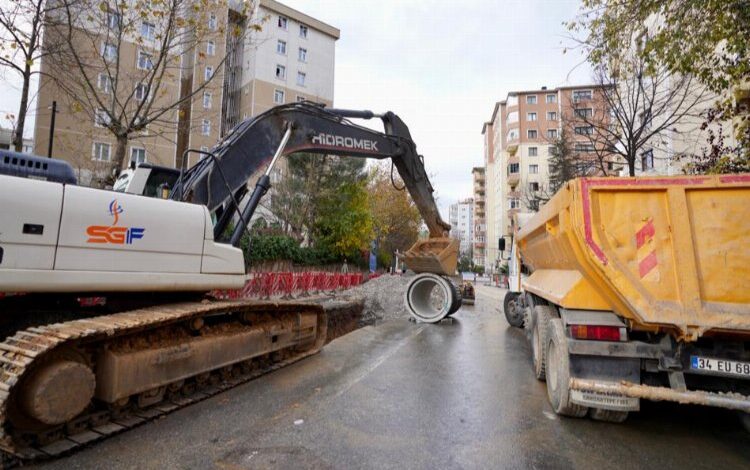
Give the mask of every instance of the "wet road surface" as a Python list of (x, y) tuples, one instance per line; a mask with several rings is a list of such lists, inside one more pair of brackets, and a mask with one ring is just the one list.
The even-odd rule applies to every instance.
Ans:
[(51, 463), (46, 468), (134, 468), (143, 469), (188, 468), (249, 469), (262, 468), (426, 468), (710, 468), (717, 469), (750, 468), (750, 439), (733, 413), (715, 409), (643, 402), (642, 411), (634, 414), (623, 424), (607, 424), (584, 419), (562, 419), (553, 414), (547, 402), (545, 385), (532, 377), (528, 344), (520, 331), (509, 327), (497, 310), (504, 293), (497, 288), (479, 287), (476, 306), (463, 307), (452, 324), (421, 325), (399, 320), (361, 329), (330, 343), (320, 354)]

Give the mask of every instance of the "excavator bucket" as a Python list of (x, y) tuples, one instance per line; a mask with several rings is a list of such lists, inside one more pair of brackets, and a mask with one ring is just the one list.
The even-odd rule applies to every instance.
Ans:
[(409, 269), (417, 273), (430, 273), (441, 274), (450, 276), (455, 274), (458, 259), (459, 243), (458, 239), (448, 238), (429, 238), (429, 239), (417, 241), (402, 257), (402, 259)]

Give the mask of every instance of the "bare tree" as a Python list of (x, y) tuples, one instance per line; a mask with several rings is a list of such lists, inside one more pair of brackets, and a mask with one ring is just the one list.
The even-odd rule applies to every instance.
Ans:
[(564, 127), (558, 132), (554, 132), (554, 137), (548, 136), (545, 141), (549, 144), (548, 171), (548, 182), (526, 181), (520, 184), (521, 189), (519, 193), (520, 201), (526, 209), (536, 212), (555, 195), (558, 190), (568, 181), (578, 177), (589, 176), (600, 174), (598, 160), (574, 151), (574, 142), (571, 138), (569, 130)]
[[(233, 2), (244, 5), (238, 15), (227, 14), (229, 0), (57, 0), (61, 6), (49, 24), (46, 41), (61, 45), (61, 50), (49, 57), (47, 73), (54, 78), (54, 83), (69, 99), (72, 109), (111, 133), (116, 141), (114, 155), (109, 159), (105, 176), (99, 184), (103, 186), (110, 183), (124, 164), (127, 144), (131, 138), (152, 138), (160, 136), (176, 142), (178, 128), (194, 117), (183, 111), (212, 88), (221, 89), (222, 68), (235, 47), (243, 43), (240, 37), (258, 24), (242, 24), (255, 21), (247, 16), (249, 6), (241, 2)], [(205, 65), (205, 76), (193, 77), (195, 65)]]
[(671, 74), (666, 67), (647, 64), (642, 55), (634, 53), (619, 56), (608, 63), (597, 65), (594, 73), (602, 106), (592, 107), (590, 99), (578, 99), (570, 97), (573, 115), (567, 120), (576, 140), (574, 151), (581, 154), (581, 159), (594, 159), (603, 175), (609, 173), (618, 165), (627, 164), (629, 176), (634, 176), (640, 159), (648, 165), (653, 162), (653, 150), (665, 147), (668, 138), (690, 130), (684, 127), (697, 117), (709, 98), (703, 87), (690, 76)]
[(42, 48), (43, 27), (46, 17), (57, 8), (54, 3), (46, 0), (13, 0), (0, 2), (0, 67), (19, 75), (22, 81), (19, 107), (15, 120), (12, 142), (14, 149), (19, 152), (23, 150), (23, 138), (30, 98), (30, 87), (33, 76), (39, 73), (38, 63), (46, 56), (57, 51), (56, 44), (49, 44)]

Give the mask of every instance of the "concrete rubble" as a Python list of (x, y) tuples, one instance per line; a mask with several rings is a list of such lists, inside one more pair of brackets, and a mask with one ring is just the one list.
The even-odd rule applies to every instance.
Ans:
[(348, 290), (340, 295), (364, 298), (365, 305), (360, 323), (364, 325), (377, 323), (382, 321), (400, 318), (408, 318), (409, 314), (405, 307), (404, 298), (406, 288), (411, 278), (409, 275), (392, 275), (386, 274), (377, 278), (370, 280), (359, 286)]

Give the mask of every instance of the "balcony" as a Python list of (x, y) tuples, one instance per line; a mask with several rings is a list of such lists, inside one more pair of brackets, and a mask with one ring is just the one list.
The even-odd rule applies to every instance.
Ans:
[(514, 186), (519, 182), (520, 178), (520, 160), (517, 156), (513, 156), (508, 159), (507, 170), (507, 181), (509, 185)]

